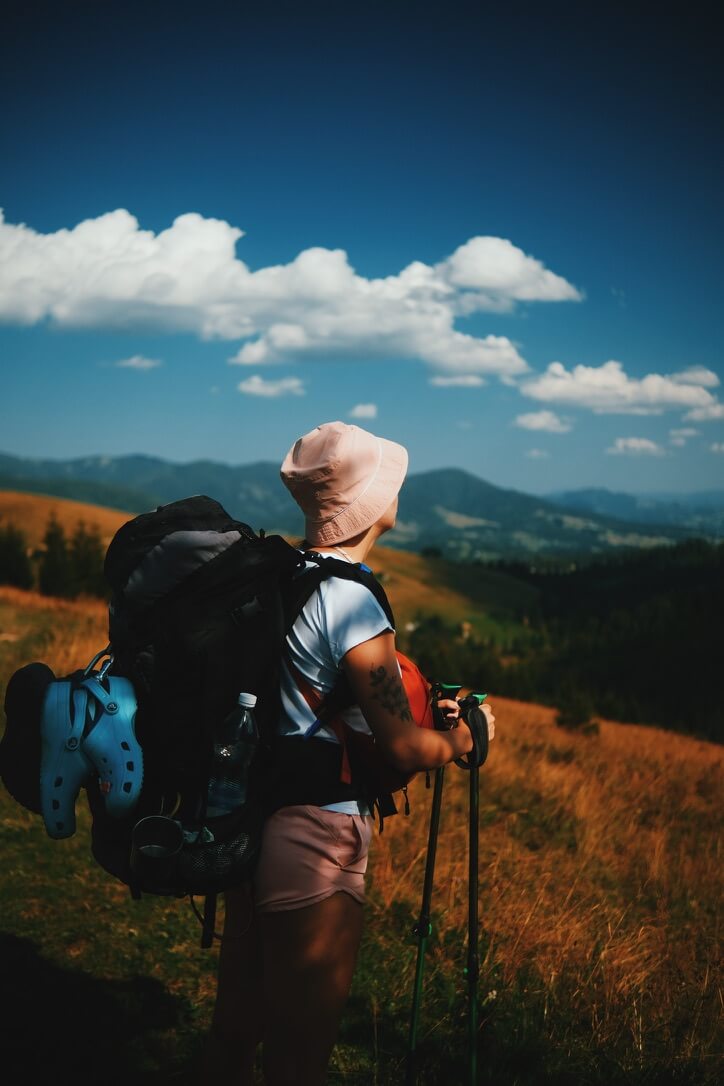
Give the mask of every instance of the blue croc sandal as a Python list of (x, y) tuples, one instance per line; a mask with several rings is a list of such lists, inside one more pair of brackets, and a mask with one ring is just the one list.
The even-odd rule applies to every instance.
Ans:
[(83, 680), (81, 686), (95, 705), (94, 720), (82, 744), (83, 754), (89, 759), (98, 775), (100, 790), (104, 797), (106, 812), (113, 817), (121, 818), (133, 811), (139, 799), (143, 780), (143, 754), (135, 735), (135, 721), (137, 702), (132, 684), (128, 679), (117, 676), (101, 677), (97, 673)]
[[(41, 810), (48, 835), (54, 838), (70, 837), (76, 830), (75, 803), (81, 787), (94, 776), (98, 777), (107, 813), (117, 819), (131, 813), (138, 801), (143, 780), (143, 755), (135, 735), (136, 699), (132, 684), (125, 678), (106, 675), (114, 659), (105, 650), (95, 656), (84, 672), (80, 682), (52, 682), (46, 694), (41, 721), (41, 762), (40, 785)], [(98, 673), (92, 669), (102, 656), (109, 656)]]
[(41, 719), (40, 800), (41, 812), (48, 836), (59, 839), (71, 836), (76, 830), (75, 803), (81, 787), (89, 780), (93, 773), (93, 766), (80, 748), (87, 715), (88, 694), (85, 690), (74, 688), (72, 682), (56, 681), (49, 684), (44, 701)]

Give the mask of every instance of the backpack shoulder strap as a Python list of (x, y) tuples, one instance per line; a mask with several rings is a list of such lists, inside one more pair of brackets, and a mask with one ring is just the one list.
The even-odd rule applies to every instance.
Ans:
[(394, 614), (384, 589), (369, 567), (362, 563), (351, 564), (345, 561), (310, 551), (305, 554), (306, 559), (315, 563), (316, 569), (306, 571), (294, 578), (287, 600), (288, 629), (290, 629), (306, 603), (322, 582), (333, 577), (362, 584), (370, 590), (393, 627), (395, 627)]

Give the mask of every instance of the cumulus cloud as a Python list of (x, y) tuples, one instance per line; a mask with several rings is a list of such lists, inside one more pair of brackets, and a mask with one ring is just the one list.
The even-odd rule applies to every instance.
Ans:
[(468, 375), (448, 376), (450, 377), (440, 376), (431, 377), (429, 383), (436, 387), (481, 387), (487, 383), (479, 374), (466, 374)]
[(467, 313), (473, 309), (510, 309), (514, 301), (548, 301), (581, 300), (583, 294), (563, 278), (547, 269), (540, 261), (526, 254), (507, 239), (489, 236), (477, 236), (462, 245), (446, 260), (437, 265), (435, 270), (449, 284), (467, 292), (460, 301)]
[(700, 407), (695, 408), (689, 411), (684, 417), (684, 421), (697, 421), (695, 422), (718, 420), (724, 419), (724, 404), (717, 401), (712, 400), (712, 402)]
[(715, 442), (711, 443), (709, 447), (711, 452), (720, 454), (724, 453), (724, 442)]
[(614, 444), (606, 450), (606, 454), (617, 455), (652, 456), (661, 456), (665, 455), (663, 448), (655, 442), (649, 439), (638, 437), (619, 437), (615, 439)]
[(372, 403), (361, 403), (354, 406), (349, 412), (349, 417), (356, 418), (373, 419), (377, 417), (378, 409), (376, 404)]
[(568, 433), (572, 428), (570, 422), (559, 417), (556, 413), (549, 410), (522, 414), (516, 417), (514, 425), (526, 429), (536, 431), (544, 431), (554, 433)]
[(530, 448), (525, 454), (527, 458), (534, 459), (546, 459), (550, 457), (550, 453), (545, 450), (537, 448)]
[(268, 398), (275, 398), (288, 395), (300, 396), (305, 394), (305, 389), (302, 381), (297, 377), (291, 377), (274, 380), (268, 380), (259, 375), (253, 375), (237, 384), (238, 390), (244, 394)]
[(688, 427), (683, 428), (677, 428), (669, 430), (670, 443), (678, 447), (682, 447), (686, 445), (687, 440), (697, 435), (699, 431), (694, 428)]
[(680, 372), (671, 375), (671, 380), (681, 383), (688, 384), (696, 384), (709, 388), (719, 386), (720, 382), (718, 375), (714, 372), (703, 366), (692, 366)]
[(226, 222), (191, 213), (177, 217), (170, 227), (157, 233), (142, 229), (128, 210), (120, 209), (53, 233), (41, 234), (25, 225), (6, 224), (0, 212), (0, 320), (30, 325), (45, 320), (59, 327), (129, 328), (140, 327), (193, 333), (201, 337), (244, 342), (230, 361), (252, 366), (311, 355), (413, 358), (450, 375), (489, 374), (508, 380), (530, 369), (512, 342), (505, 336), (475, 336), (456, 329), (455, 318), (476, 312), (511, 310), (521, 303), (577, 300), (583, 296), (576, 288), (505, 238), (473, 237), (436, 265), (415, 261), (394, 274), (372, 279), (357, 275), (344, 250), (310, 247), (287, 263), (251, 270), (235, 253), (244, 232)]
[(162, 360), (148, 358), (141, 355), (135, 355), (128, 358), (113, 363), (114, 366), (120, 368), (127, 368), (144, 371), (159, 367), (163, 365)]
[[(588, 408), (599, 414), (612, 413), (650, 415), (677, 408), (706, 409), (714, 402), (712, 395), (703, 385), (699, 371), (695, 372), (695, 381), (685, 380), (686, 372), (668, 376), (652, 373), (640, 379), (628, 377), (620, 361), (610, 360), (598, 367), (577, 365), (569, 372), (561, 362), (555, 361), (550, 364), (544, 374), (523, 381), (520, 387), (523, 394), (540, 401)], [(685, 418), (694, 417), (692, 413)]]

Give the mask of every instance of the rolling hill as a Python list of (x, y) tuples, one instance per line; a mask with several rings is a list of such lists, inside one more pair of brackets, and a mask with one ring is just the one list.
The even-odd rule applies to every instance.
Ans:
[[(389, 547), (376, 546), (373, 554), (375, 570), (389, 594), (400, 626), (413, 621), (418, 614), (436, 615), (453, 624), (468, 622), (481, 634), (490, 635), (516, 624), (519, 617), (534, 609), (538, 591), (508, 575), (478, 568), (473, 573), (465, 572), (449, 562)], [(135, 514), (63, 498), (9, 491), (0, 491), (0, 525), (10, 522), (24, 531), (31, 551), (39, 549), (50, 517), (54, 516), (70, 537), (80, 520), (88, 526), (96, 525), (105, 548), (119, 527)]]
[(118, 510), (67, 498), (8, 490), (0, 490), (0, 524), (12, 524), (23, 532), (32, 551), (40, 546), (50, 517), (54, 516), (62, 526), (67, 536), (71, 534), (80, 521), (88, 526), (96, 525), (105, 547), (119, 527), (134, 514), (122, 512)]

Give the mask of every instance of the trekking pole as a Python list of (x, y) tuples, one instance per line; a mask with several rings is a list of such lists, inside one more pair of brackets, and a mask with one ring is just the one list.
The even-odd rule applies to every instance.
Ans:
[(487, 720), (480, 707), (487, 694), (472, 694), (461, 700), (461, 713), (470, 727), (474, 744), (470, 753), (463, 758), (456, 760), (456, 764), (470, 772), (469, 783), (468, 914), (468, 942), (465, 972), (467, 992), (468, 1012), (469, 1086), (477, 1086), (478, 996), (479, 960), (478, 886), (479, 826), (479, 768), (485, 762), (488, 752), (488, 737)]
[[(423, 983), (424, 959), (427, 943), (432, 931), (431, 916), (431, 901), (444, 779), (445, 766), (440, 766), (435, 771), (421, 909), (418, 919), (412, 930), (413, 935), (417, 938), (418, 944), (413, 996), (408, 1041), (405, 1086), (414, 1086), (416, 1079), (417, 1035)], [(461, 688), (457, 685), (435, 684), (433, 688), (433, 711), (436, 727), (443, 729), (444, 725), (437, 704), (441, 696), (454, 697)]]
[(430, 915), (431, 900), (444, 775), (444, 766), (439, 766), (435, 772), (434, 785), (421, 910), (417, 921), (412, 930), (414, 935), (418, 940), (418, 945), (411, 1016), (409, 1032), (405, 1086), (415, 1086), (416, 1074), (417, 1034), (422, 993), (424, 961), (427, 942), (432, 930)]

